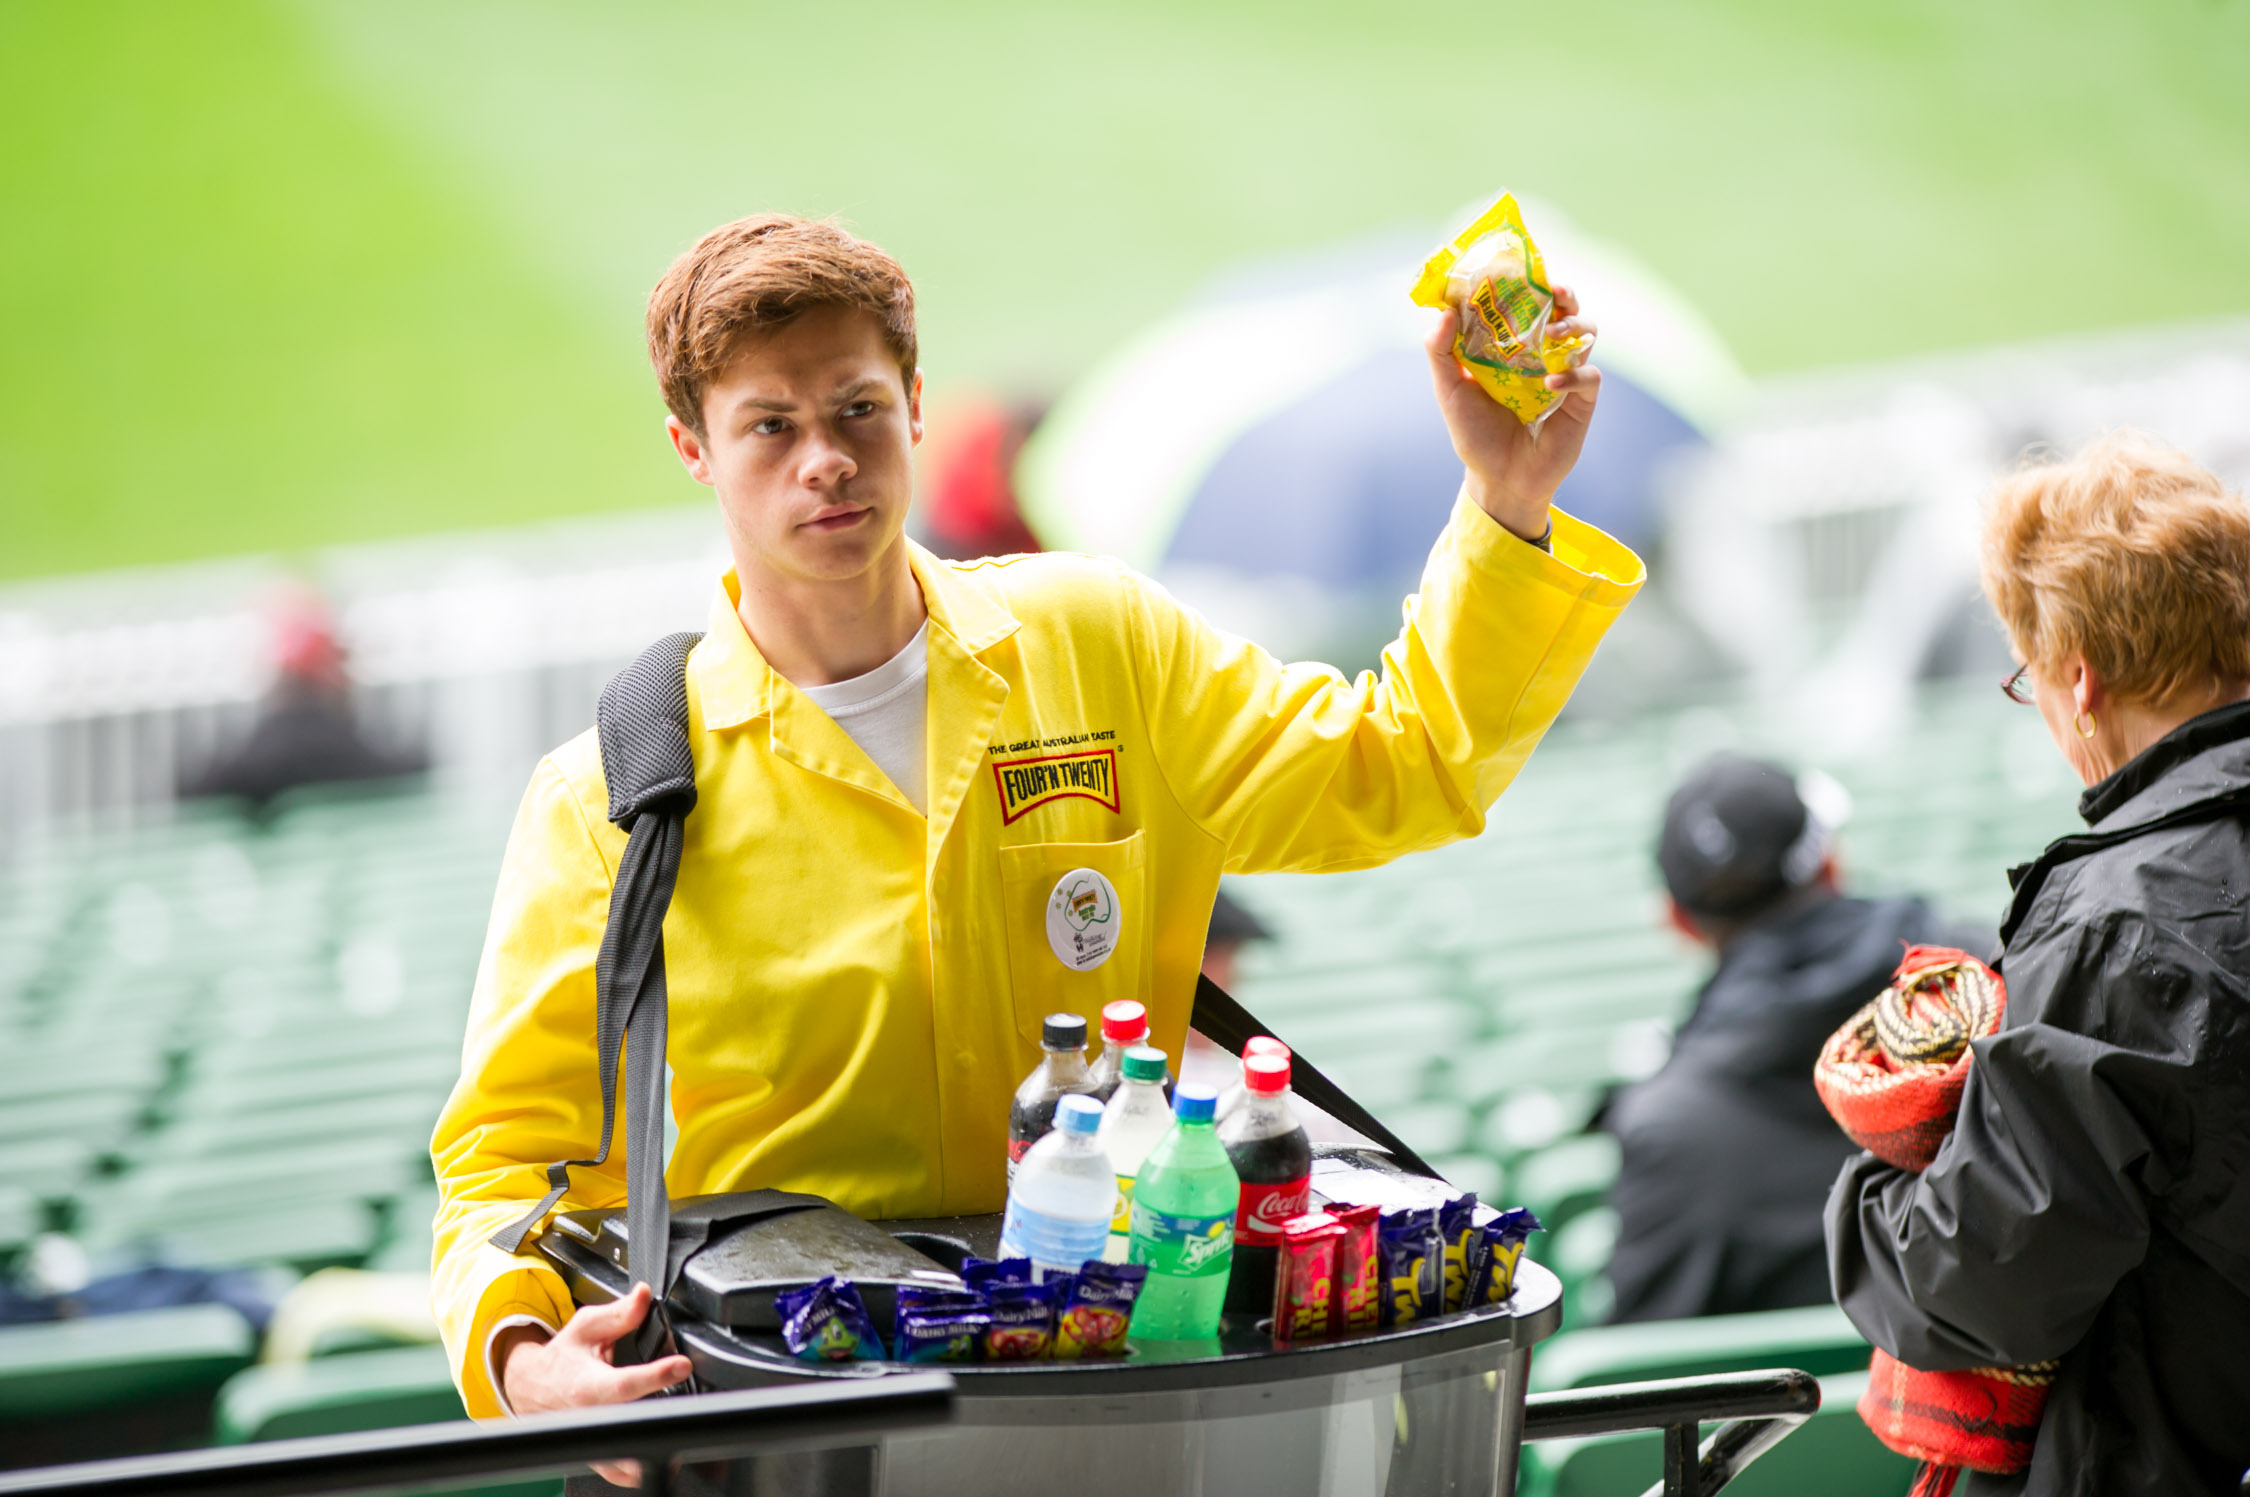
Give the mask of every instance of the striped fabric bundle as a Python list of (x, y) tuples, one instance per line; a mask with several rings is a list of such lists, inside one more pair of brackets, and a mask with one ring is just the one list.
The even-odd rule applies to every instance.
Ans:
[[(1887, 1163), (1916, 1173), (1927, 1167), (1954, 1126), (1972, 1055), (1970, 1041), (1997, 1032), (2005, 1008), (2005, 989), (1999, 974), (1964, 951), (1920, 945), (1908, 950), (1890, 986), (1842, 1027), (1823, 1048), (1813, 1079), (1824, 1103), (1849, 1137)], [(1964, 1467), (2002, 1475), (2028, 1467), (2045, 1400), (2059, 1364), (1937, 1372), (1913, 1370), (1877, 1348), (1858, 1412), (1885, 1446), (1925, 1463), (1910, 1497), (1947, 1497)]]

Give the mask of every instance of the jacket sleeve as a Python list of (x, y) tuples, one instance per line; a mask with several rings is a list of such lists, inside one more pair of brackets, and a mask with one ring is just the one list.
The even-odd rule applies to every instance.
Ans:
[(1644, 580), (1640, 558), (1601, 532), (1555, 511), (1552, 555), (1506, 531), (1463, 496), (1429, 557), (1418, 594), (1406, 600), (1404, 628), (1383, 654), (1382, 672), (1347, 681), (1328, 665), (1282, 664), (1251, 642), (1223, 634), (1146, 582), (1130, 598), (1157, 765), (1171, 793), (1200, 828), (1226, 845), (1228, 871), (1326, 871), (1368, 866), (1480, 831), (1486, 812), (1554, 721), (1602, 637)]
[[(501, 1320), (523, 1316), (558, 1327), (573, 1310), (562, 1278), (533, 1253), (509, 1254), (487, 1240), (527, 1212), (549, 1189), (544, 1168), (553, 1161), (590, 1158), (598, 1144), (601, 1106), (594, 1048), (595, 968), (612, 880), (579, 800), (550, 759), (539, 766), (522, 803), (503, 862), (467, 1025), (461, 1076), (438, 1121), (431, 1148), (441, 1200), (434, 1228), (433, 1307), (468, 1413), (483, 1418), (506, 1412), (486, 1366), (486, 1343)], [(574, 1168), (562, 1209), (617, 1204), (625, 1196), (621, 1144), (603, 1169)]]
[[(2180, 974), (2162, 959), (2145, 924), (2129, 919), (2055, 924), (2036, 944), (2009, 953), (2005, 967), (2011, 1013), (2024, 1004), (2032, 1019), (1977, 1043), (1955, 1130), (1919, 1177), (1859, 1154), (1840, 1172), (1827, 1204), (1831, 1282), (1839, 1304), (1872, 1343), (1924, 1371), (2018, 1364), (2057, 1359), (2081, 1341), (2119, 1280), (2143, 1260), (2150, 1236), (2150, 1196), (2168, 1186), (2174, 1162), (2152, 1130), (2186, 1097), (2194, 1064), (2191, 1043), (2138, 1019), (2167, 1011)], [(2101, 1020), (2104, 1010), (2129, 1016), (2122, 1030)]]

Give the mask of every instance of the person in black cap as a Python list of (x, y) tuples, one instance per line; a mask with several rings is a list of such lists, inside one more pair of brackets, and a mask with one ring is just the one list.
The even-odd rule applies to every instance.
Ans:
[(1830, 1297), (1821, 1214), (1830, 1185), (1855, 1148), (1825, 1111), (1811, 1082), (1816, 1056), (1829, 1035), (1887, 984), (1907, 945), (1932, 942), (1987, 953), (1992, 936), (1946, 926), (1920, 898), (1864, 899), (1843, 895), (1834, 836), (1849, 813), (1849, 797), (1817, 770), (1796, 778), (1772, 763), (1723, 754), (1700, 765), (1675, 791), (1666, 807), (1657, 852), (1674, 927), (1718, 954), (1718, 968), (1699, 994), (1661, 1071), (1615, 1096), (1602, 1124), (1620, 1140), (1623, 1166), (1610, 1200), (1620, 1216), (1619, 1243), (1609, 1270), (1618, 1321), (1664, 1319), (1825, 1304)]

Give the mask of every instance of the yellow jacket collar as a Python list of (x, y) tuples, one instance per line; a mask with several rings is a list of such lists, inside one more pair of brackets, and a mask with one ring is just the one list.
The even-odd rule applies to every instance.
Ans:
[[(690, 657), (705, 730), (733, 728), (771, 713), (775, 674), (748, 635), (737, 612), (741, 584), (731, 566), (723, 575), (711, 601), (705, 636)], [(974, 571), (955, 568), (909, 539), (909, 561), (933, 625), (951, 635), (965, 654), (976, 655), (1014, 634), (1021, 625), (992, 586)]]

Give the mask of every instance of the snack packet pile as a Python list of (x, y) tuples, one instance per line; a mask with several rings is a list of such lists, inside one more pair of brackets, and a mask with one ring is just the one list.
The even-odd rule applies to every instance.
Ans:
[(1545, 376), (1578, 367), (1592, 350), (1592, 336), (1555, 337), (1550, 334), (1554, 299), (1540, 251), (1530, 237), (1513, 194), (1506, 194), (1427, 261), (1411, 293), (1416, 304), (1458, 309), (1453, 354), (1489, 396), (1534, 428), (1564, 397), (1544, 387)]

